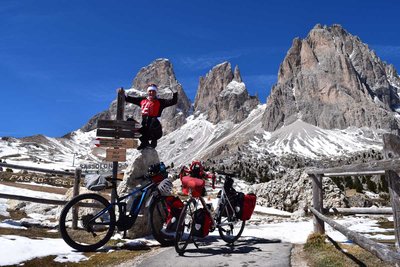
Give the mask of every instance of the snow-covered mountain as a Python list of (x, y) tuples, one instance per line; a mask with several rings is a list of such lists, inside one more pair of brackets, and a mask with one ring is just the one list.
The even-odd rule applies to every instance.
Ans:
[[(132, 87), (127, 90), (127, 94), (142, 94), (144, 85), (152, 81), (159, 81), (161, 96), (168, 97), (172, 87), (178, 91), (181, 100), (176, 107), (171, 107), (162, 120), (166, 135), (162, 137), (157, 148), (162, 161), (176, 165), (186, 164), (195, 159), (211, 162), (215, 165), (221, 164), (228, 165), (255, 162), (259, 164), (279, 165), (279, 158), (291, 156), (316, 160), (347, 156), (364, 151), (380, 151), (382, 147), (382, 133), (399, 128), (397, 109), (399, 101), (400, 79), (394, 67), (383, 62), (357, 37), (352, 36), (340, 26), (324, 27), (317, 25), (305, 40), (295, 39), (279, 71), (278, 83), (273, 88), (266, 104), (261, 106), (256, 97), (250, 96), (237, 66), (232, 70), (230, 63), (224, 62), (212, 68), (205, 77), (201, 77), (194, 107), (191, 107), (182, 87), (175, 77), (172, 65), (167, 59), (157, 59), (148, 66), (141, 69), (135, 78)], [(40, 135), (22, 139), (4, 138), (0, 141), (0, 159), (11, 163), (57, 166), (64, 168), (71, 168), (79, 165), (104, 162), (105, 151), (101, 148), (95, 148), (91, 142), (95, 139), (95, 126), (99, 118), (112, 119), (115, 113), (116, 101), (114, 100), (107, 111), (97, 114), (82, 128), (69, 134), (64, 138), (51, 138)], [(126, 116), (133, 113), (135, 118), (140, 120), (140, 114), (130, 104), (125, 111)], [(140, 152), (133, 150), (128, 150), (128, 158)]]

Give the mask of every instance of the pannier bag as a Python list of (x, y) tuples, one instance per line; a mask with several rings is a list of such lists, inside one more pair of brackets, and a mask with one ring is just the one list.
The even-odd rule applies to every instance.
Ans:
[(189, 195), (190, 188), (192, 191), (192, 196), (195, 197), (200, 197), (202, 194), (204, 189), (205, 183), (205, 181), (201, 179), (195, 178), (188, 176), (184, 176), (181, 181), (182, 183), (182, 192), (187, 195)]
[(237, 197), (239, 210), (237, 213), (238, 218), (244, 221), (249, 220), (251, 217), (254, 211), (256, 204), (256, 195), (251, 193), (249, 194), (238, 193)]
[(167, 223), (166, 229), (170, 231), (176, 231), (177, 226), (180, 215), (184, 205), (180, 198), (175, 196), (169, 196), (165, 198), (168, 214), (166, 221), (166, 225)]
[(106, 180), (105, 176), (97, 174), (89, 174), (85, 175), (85, 180), (86, 188), (93, 191), (99, 191), (103, 190), (108, 186), (108, 182)]
[(208, 236), (209, 232), (212, 222), (211, 218), (209, 214), (204, 208), (200, 208), (195, 211), (193, 220), (194, 222), (193, 228), (192, 230), (193, 236), (200, 237), (202, 238)]

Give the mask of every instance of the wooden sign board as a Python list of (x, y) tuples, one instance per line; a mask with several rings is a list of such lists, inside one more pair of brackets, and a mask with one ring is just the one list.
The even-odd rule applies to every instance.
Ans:
[(140, 137), (140, 132), (139, 134), (138, 129), (133, 130), (109, 129), (97, 129), (97, 131), (96, 136), (105, 137), (124, 138), (136, 138)]
[(138, 125), (138, 122), (133, 120), (133, 121), (112, 120), (111, 120), (98, 120), (97, 124), (97, 128), (119, 129), (128, 130), (135, 130), (141, 127), (139, 123)]
[(106, 152), (106, 161), (117, 162), (126, 161), (126, 149), (107, 149)]
[(99, 142), (99, 146), (101, 147), (105, 147), (124, 148), (136, 148), (138, 145), (138, 141), (133, 139), (110, 139), (100, 138), (98, 140)]

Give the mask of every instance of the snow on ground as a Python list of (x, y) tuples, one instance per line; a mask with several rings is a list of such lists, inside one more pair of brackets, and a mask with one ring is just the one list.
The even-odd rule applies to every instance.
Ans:
[[(0, 237), (0, 250), (3, 254), (0, 258), (0, 266), (19, 264), (30, 259), (52, 255), (57, 255), (55, 261), (62, 262), (74, 262), (88, 260), (83, 254), (75, 251), (71, 248), (60, 238), (47, 238), (35, 239), (12, 235), (4, 235)], [(311, 219), (307, 219), (304, 221), (287, 221), (276, 223), (260, 223), (259, 218), (263, 216), (262, 213), (274, 213), (278, 215), (290, 215), (290, 213), (257, 205), (256, 208), (257, 213), (251, 221), (247, 222), (243, 234), (243, 238), (250, 237), (262, 238), (300, 244), (305, 243), (309, 234), (313, 232), (313, 223)], [(347, 226), (352, 230), (366, 234), (366, 236), (381, 240), (394, 239), (394, 235), (384, 235), (389, 230), (378, 227), (377, 220), (364, 217), (345, 217), (337, 222)], [(33, 191), (1, 185), (0, 188), (0, 193), (19, 194), (27, 196), (40, 196), (48, 198), (61, 198), (61, 195)], [(125, 240), (124, 246), (153, 246), (158, 243), (150, 237), (131, 240)], [(27, 229), (20, 225), (22, 221), (18, 221), (6, 219), (0, 222), (0, 228), (19, 228), (22, 230)], [(326, 231), (328, 235), (338, 242), (350, 242), (343, 235), (326, 225)], [(45, 223), (48, 217), (32, 211), (28, 216), (33, 220), (40, 222)], [(0, 211), (2, 216), (7, 216), (6, 210), (8, 205), (5, 199), (0, 199)], [(209, 235), (218, 236), (218, 231), (215, 231)], [(243, 186), (242, 182), (234, 181), (239, 186)], [(117, 233), (113, 238), (121, 238), (120, 234)], [(215, 206), (216, 200), (210, 200)], [(374, 236), (373, 233), (380, 233)], [(217, 192), (217, 188), (213, 192)], [(117, 245), (122, 246), (122, 243)]]
[(2, 257), (0, 257), (0, 265), (14, 265), (34, 258), (43, 257), (50, 255), (57, 255), (56, 261), (63, 262), (67, 261), (76, 262), (87, 259), (82, 253), (77, 252), (73, 252), (71, 248), (61, 239), (50, 239), (52, 238), (34, 239), (12, 235), (4, 235), (0, 237), (0, 249), (2, 252)]

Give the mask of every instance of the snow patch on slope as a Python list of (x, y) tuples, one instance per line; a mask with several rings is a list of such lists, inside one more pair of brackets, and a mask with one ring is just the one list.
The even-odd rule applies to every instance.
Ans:
[(272, 133), (265, 133), (263, 141), (259, 142), (253, 143), (253, 147), (261, 146), (265, 146), (268, 151), (277, 155), (293, 154), (302, 155), (311, 158), (319, 158), (325, 156), (332, 157), (344, 155), (350, 153), (372, 149), (378, 150), (382, 150), (382, 131), (376, 131), (365, 128), (360, 129), (356, 128), (350, 128), (343, 130), (327, 130), (311, 125), (300, 120), (297, 121), (287, 126), (283, 127)]

